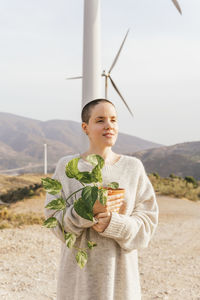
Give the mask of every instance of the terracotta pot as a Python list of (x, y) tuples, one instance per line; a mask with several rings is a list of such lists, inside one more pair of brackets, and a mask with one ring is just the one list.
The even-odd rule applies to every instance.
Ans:
[[(108, 190), (108, 195), (112, 195), (125, 194), (125, 189), (120, 188), (116, 189), (113, 189), (108, 187), (103, 187), (103, 188)], [(126, 203), (121, 206), (121, 207), (113, 209), (110, 209), (110, 211), (114, 211), (119, 213), (120, 210), (120, 214), (124, 214), (126, 209)], [(98, 200), (98, 210), (99, 214), (101, 212), (106, 212), (107, 210), (106, 206), (103, 206)], [(115, 199), (111, 200), (109, 201), (115, 201), (113, 200)]]
[[(105, 188), (108, 189), (108, 194), (109, 196), (114, 195), (123, 194), (123, 197), (124, 199), (125, 189), (121, 188), (115, 189), (109, 188)], [(116, 208), (111, 211), (114, 211), (119, 213), (121, 207), (117, 208)], [(115, 199), (111, 200), (112, 201)]]

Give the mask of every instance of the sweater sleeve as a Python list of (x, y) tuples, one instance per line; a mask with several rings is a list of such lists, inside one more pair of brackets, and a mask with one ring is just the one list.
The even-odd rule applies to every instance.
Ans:
[[(96, 223), (85, 219), (78, 215), (74, 209), (73, 204), (71, 204), (71, 205), (67, 207), (63, 222), (65, 232), (69, 232), (74, 234), (78, 237), (82, 234), (83, 230), (92, 226)], [(54, 213), (54, 217), (58, 220), (59, 224), (55, 227), (50, 229), (61, 241), (65, 242), (60, 224), (62, 224), (63, 211), (59, 211), (55, 213), (55, 210), (44, 208), (44, 213), (46, 218), (47, 218), (51, 217)], [(55, 173), (53, 174), (52, 178), (57, 180), (61, 182), (62, 185), (63, 181), (63, 176), (65, 179), (65, 165), (63, 160), (61, 159), (58, 163), (56, 167)], [(57, 195), (52, 195), (48, 193), (46, 195), (45, 206), (50, 202), (55, 199), (61, 196)], [(63, 188), (61, 192), (63, 198), (66, 199), (65, 192), (64, 194)]]
[(99, 234), (105, 237), (114, 239), (124, 250), (130, 251), (136, 249), (143, 248), (147, 247), (155, 231), (156, 227), (158, 223), (158, 207), (154, 190), (152, 185), (145, 171), (143, 164), (141, 162), (141, 168), (136, 195), (135, 203), (135, 207), (132, 212), (130, 216), (126, 215), (119, 214), (115, 212), (112, 213), (112, 216), (109, 224), (105, 231)]

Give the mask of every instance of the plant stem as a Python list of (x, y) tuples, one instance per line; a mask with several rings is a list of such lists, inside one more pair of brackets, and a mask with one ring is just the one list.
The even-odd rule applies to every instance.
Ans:
[(77, 250), (86, 251), (88, 249), (86, 248), (81, 248), (74, 246), (72, 247), (75, 248)]
[(71, 196), (84, 189), (85, 188), (81, 188), (79, 189), (71, 194), (71, 195), (67, 197), (66, 202), (69, 203), (67, 201)]
[(56, 210), (52, 215), (51, 217), (55, 217), (53, 216), (60, 210)]
[(64, 227), (64, 216), (66, 212), (66, 208), (64, 209), (63, 210), (62, 221), (62, 225), (61, 225), (64, 238), (65, 238)]

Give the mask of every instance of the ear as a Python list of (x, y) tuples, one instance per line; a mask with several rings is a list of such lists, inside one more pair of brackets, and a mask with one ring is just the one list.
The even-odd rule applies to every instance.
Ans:
[(89, 134), (87, 132), (87, 128), (88, 124), (84, 122), (82, 122), (82, 129), (85, 134)]

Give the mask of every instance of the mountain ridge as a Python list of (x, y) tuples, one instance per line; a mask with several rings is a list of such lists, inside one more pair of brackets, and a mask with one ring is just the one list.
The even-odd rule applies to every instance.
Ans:
[[(46, 121), (42, 121), (29, 118), (8, 113), (0, 113), (0, 170), (11, 169), (19, 169), (23, 166), (27, 166), (21, 172), (42, 172), (43, 168), (44, 144), (48, 144), (48, 171), (53, 171), (59, 158), (66, 155), (82, 152), (81, 127), (81, 123), (70, 120), (61, 120), (55, 119)], [(134, 156), (140, 159), (144, 164), (147, 173), (157, 172), (164, 177), (168, 176), (172, 173), (178, 176), (192, 176), (200, 180), (200, 141), (186, 142), (168, 146), (156, 143), (137, 137), (123, 133), (119, 133), (117, 141), (113, 148), (114, 152)]]
[[(82, 129), (81, 128), (81, 124), (75, 121), (67, 120), (61, 120), (55, 119), (46, 121), (42, 121), (7, 113), (0, 113), (0, 170), (6, 169), (17, 168), (22, 165), (26, 165), (29, 163), (43, 163), (43, 153), (44, 143), (48, 144), (48, 164), (55, 164), (60, 157), (82, 151), (82, 141), (80, 137)], [(133, 136), (127, 134), (119, 133), (117, 142), (113, 149), (117, 152), (124, 153), (158, 147), (162, 146), (162, 145)]]

